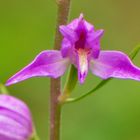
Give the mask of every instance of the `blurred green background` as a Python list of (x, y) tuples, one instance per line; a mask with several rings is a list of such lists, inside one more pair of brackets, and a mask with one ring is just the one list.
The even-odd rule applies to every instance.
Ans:
[[(77, 103), (69, 104), (63, 108), (62, 125), (62, 140), (140, 140), (140, 82), (137, 81), (116, 79), (109, 82), (109, 83), (94, 94)], [(27, 64), (42, 50), (49, 49), (53, 47), (54, 34), (55, 30), (56, 14), (57, 8), (54, 0), (0, 0), (0, 80), (4, 83), (8, 78)], [(131, 51), (133, 47), (140, 43), (140, 1), (138, 0), (82, 0), (72, 0), (70, 19), (78, 17), (81, 12), (84, 13), (86, 19), (90, 22), (94, 24), (97, 29), (101, 28), (105, 29), (105, 33), (102, 39), (102, 49), (112, 49), (121, 50), (128, 54)], [(42, 140), (47, 140), (48, 136), (49, 102), (48, 104), (49, 96), (49, 78), (33, 78), (12, 86), (8, 87), (11, 94), (24, 100), (29, 106), (32, 112), (38, 133)], [(77, 96), (87, 91), (95, 86), (101, 79), (89, 74), (84, 85), (78, 85), (72, 96)], [(134, 63), (140, 66), (140, 53), (134, 61)]]

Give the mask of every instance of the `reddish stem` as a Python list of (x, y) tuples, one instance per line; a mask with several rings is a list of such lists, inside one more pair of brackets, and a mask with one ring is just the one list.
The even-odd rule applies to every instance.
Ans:
[[(59, 78), (57, 79), (51, 79), (50, 92), (50, 140), (60, 140), (60, 129), (61, 113), (61, 106), (58, 99), (61, 94), (61, 79)], [(69, 10), (70, 4), (70, 0), (57, 0), (58, 8), (57, 22), (56, 27), (56, 32), (55, 36), (54, 49), (60, 49), (61, 45), (62, 37), (59, 31), (59, 26), (62, 25), (66, 24), (68, 19)]]

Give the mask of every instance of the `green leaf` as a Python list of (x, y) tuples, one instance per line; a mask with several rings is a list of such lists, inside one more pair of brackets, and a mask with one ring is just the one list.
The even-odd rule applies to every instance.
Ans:
[(77, 82), (77, 70), (72, 64), (70, 70), (68, 77), (68, 81), (67, 79), (64, 89), (64, 93), (63, 91), (64, 94), (68, 92), (69, 93), (71, 93), (75, 87)]
[(129, 55), (129, 57), (133, 60), (136, 56), (140, 50), (140, 45), (137, 45), (132, 51)]
[(88, 92), (84, 94), (77, 98), (68, 98), (65, 103), (77, 102), (78, 101), (86, 97), (94, 92), (99, 89), (112, 79), (113, 78), (110, 78), (106, 80), (102, 80), (98, 85)]
[[(88, 92), (84, 94), (83, 93), (80, 97), (74, 98), (68, 98), (65, 103), (69, 103), (76, 102), (92, 94), (96, 91), (102, 87), (112, 79), (114, 78), (110, 78), (106, 80), (102, 80), (98, 85)], [(132, 51), (129, 55), (130, 59), (132, 59), (133, 60), (136, 56), (140, 50), (140, 45), (137, 45)]]
[(63, 104), (67, 99), (68, 98), (75, 87), (77, 82), (77, 70), (72, 64), (68, 75), (68, 77), (66, 83), (64, 87), (64, 91), (61, 93), (63, 93), (59, 98), (60, 103)]

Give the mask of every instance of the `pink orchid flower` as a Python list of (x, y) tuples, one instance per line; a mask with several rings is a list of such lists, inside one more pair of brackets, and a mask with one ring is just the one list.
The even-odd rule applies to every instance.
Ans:
[(22, 101), (12, 96), (8, 95), (1, 94), (0, 97), (0, 140), (28, 140), (32, 138), (34, 134), (34, 128), (30, 111), (27, 105)]
[(99, 78), (106, 79), (111, 77), (118, 78), (140, 80), (140, 68), (134, 65), (128, 56), (122, 52), (118, 51), (105, 50), (100, 50), (100, 40), (103, 35), (104, 31), (103, 29), (97, 30), (95, 30), (94, 26), (86, 21), (83, 17), (82, 13), (79, 18), (74, 19), (72, 22), (67, 25), (64, 25), (60, 26), (60, 31), (64, 38), (63, 39), (61, 46), (61, 50), (47, 50), (42, 52), (28, 65), (8, 80), (6, 85), (10, 85), (24, 80), (32, 77), (43, 76), (47, 77), (46, 76), (54, 78), (57, 78), (63, 75), (69, 66), (71, 64), (75, 66), (77, 68), (78, 72), (78, 80), (82, 83), (83, 83), (87, 75), (89, 69), (95, 75), (101, 77)]

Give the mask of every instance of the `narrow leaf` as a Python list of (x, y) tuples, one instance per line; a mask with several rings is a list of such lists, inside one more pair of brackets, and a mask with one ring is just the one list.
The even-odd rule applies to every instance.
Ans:
[[(110, 78), (106, 80), (102, 80), (98, 85), (88, 92), (84, 94), (79, 97), (75, 98), (68, 98), (65, 103), (66, 103), (76, 102), (86, 97), (94, 92), (102, 87), (112, 79), (114, 78)], [(139, 52), (140, 50), (140, 45), (137, 45), (132, 51), (129, 55), (130, 59), (132, 59), (133, 60)]]

